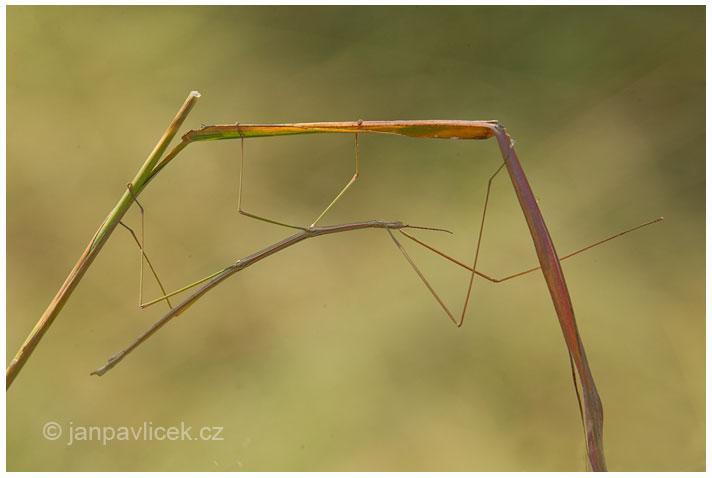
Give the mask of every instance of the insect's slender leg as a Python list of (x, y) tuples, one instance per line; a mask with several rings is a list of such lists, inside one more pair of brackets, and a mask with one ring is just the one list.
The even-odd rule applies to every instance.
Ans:
[[(445, 254), (438, 251), (430, 246), (423, 244), (428, 248), (453, 261), (459, 265), (471, 271), (467, 292), (459, 320), (454, 317), (453, 315), (418, 268), (402, 246), (389, 229), (387, 230), (406, 259), (446, 313), (452, 322), (458, 327), (462, 326), (473, 286), (476, 268), (484, 227), (487, 209), (492, 183), (497, 174), (504, 168), (503, 162), (491, 176), (488, 181), (486, 195), (480, 227), (475, 247), (473, 266), (469, 267), (462, 263), (453, 259)], [(405, 232), (405, 236), (420, 242)]]
[[(568, 254), (559, 257), (560, 262), (566, 260), (612, 240), (637, 230), (663, 221), (665, 219), (661, 217), (627, 229), (585, 246)], [(400, 229), (402, 234), (418, 244), (463, 268), (470, 271), (474, 271), (471, 267), (441, 251), (418, 238)], [(501, 283), (536, 271), (541, 269), (541, 267), (534, 267), (529, 269), (522, 271), (500, 278), (493, 277), (478, 270), (474, 270), (475, 274), (484, 279), (494, 283)]]
[[(151, 270), (163, 294), (163, 295), (154, 299), (144, 302), (142, 296), (142, 282), (140, 279), (139, 302), (139, 307), (143, 309), (165, 300), (171, 310), (172, 308), (169, 298), (186, 291), (215, 277), (224, 271), (224, 268), (218, 271), (194, 282), (189, 284), (169, 293), (166, 291), (155, 270), (144, 250), (142, 250), (142, 258), (145, 258), (146, 262)], [(140, 249), (141, 247), (141, 243), (134, 231), (134, 230), (121, 221), (118, 223), (128, 230), (137, 244)]]
[[(492, 184), (494, 180), (503, 168), (504, 163), (489, 177), (486, 193), (481, 222), (475, 249), (473, 265), (469, 266), (408, 233), (403, 229), (399, 229), (400, 233), (420, 245), (461, 267), (471, 272), (470, 278), (462, 312), (459, 320), (455, 320), (450, 312), (434, 291), (423, 275), (417, 268), (412, 260), (397, 241), (397, 245), (408, 261), (446, 312), (448, 316), (458, 327), (462, 326), (471, 294), (475, 275), (494, 283), (501, 283), (540, 270), (542, 267), (535, 267), (500, 278), (493, 277), (477, 270), (477, 265)], [(563, 261), (595, 247), (622, 236), (647, 226), (663, 221), (663, 217), (660, 217), (620, 232), (588, 245), (564, 256), (559, 257), (559, 261)], [(393, 235), (389, 229), (389, 234)]]
[(386, 230), (394, 242), (397, 247), (422, 281), (445, 312), (451, 321), (456, 325), (458, 325), (458, 321), (445, 304), (443, 300), (439, 296), (424, 275), (419, 269), (402, 245), (388, 227)]
[(142, 246), (143, 232), (141, 234), (141, 241), (138, 237), (133, 229), (128, 226), (121, 220), (119, 224), (127, 229), (140, 249), (142, 261), (144, 258), (159, 286), (163, 295), (143, 303), (143, 297), (142, 274), (140, 274), (139, 303), (139, 307), (143, 309), (153, 305), (159, 302), (165, 301), (172, 310), (172, 305), (169, 298), (186, 291), (203, 283), (217, 276), (225, 270), (224, 268), (207, 276), (178, 289), (168, 293), (161, 282), (155, 269)]
[(238, 194), (238, 212), (242, 215), (258, 220), (272, 224), (294, 229), (303, 230), (307, 230), (303, 227), (289, 224), (264, 217), (243, 210), (242, 205), (243, 178), (244, 172), (244, 138), (241, 138), (241, 155), (239, 179)]
[[(164, 289), (157, 276), (153, 267), (145, 254), (143, 246), (143, 219), (144, 209), (138, 201), (132, 191), (131, 193), (133, 198), (141, 210), (141, 216), (142, 220), (141, 225), (141, 237), (140, 241), (129, 227), (122, 223), (122, 225), (131, 231), (141, 250), (143, 259), (144, 255), (161, 288), (163, 295), (144, 303), (142, 298), (143, 282), (143, 268), (141, 269), (140, 280), (140, 290), (139, 303), (142, 308), (148, 307), (164, 300), (168, 302), (169, 298), (193, 288), (212, 279), (223, 272), (224, 268), (218, 271), (169, 293)], [(238, 201), (238, 207), (239, 213), (248, 217), (273, 224), (304, 231), (307, 228), (288, 224), (253, 214), (242, 209), (242, 193), (244, 170), (244, 138), (241, 138), (241, 159), (239, 180)]]
[(169, 298), (186, 291), (201, 284), (210, 280), (224, 272), (225, 268), (220, 270), (196, 281), (191, 283), (176, 290), (142, 304), (142, 307), (145, 308), (155, 304), (163, 300), (167, 300)]
[(462, 327), (469, 302), (471, 296), (480, 249), (481, 242), (483, 234), (487, 210), (492, 184), (495, 178), (504, 167), (504, 163), (503, 162), (491, 176), (488, 181), (485, 200), (483, 210), (475, 251), (472, 268), (467, 291), (463, 306), (462, 312), (457, 326)]
[[(304, 231), (306, 228), (285, 223), (268, 218), (256, 215), (247, 211), (242, 208), (242, 197), (244, 169), (244, 138), (241, 138), (241, 156), (239, 176), (238, 197), (238, 209), (239, 213), (248, 217), (272, 224), (300, 230)], [(169, 293), (168, 293), (161, 287), (164, 296), (162, 296), (141, 304), (141, 308), (145, 308), (164, 300), (168, 301), (169, 298), (193, 288), (213, 278), (222, 273), (224, 268), (214, 273), (189, 284)], [(143, 208), (141, 208), (142, 213), (143, 215)]]
[(351, 186), (358, 179), (360, 171), (359, 164), (359, 134), (355, 132), (355, 141), (354, 145), (355, 157), (355, 169), (354, 173), (350, 179), (347, 183), (343, 188), (331, 202), (321, 213), (313, 222), (309, 227), (314, 227), (323, 217), (336, 203)]
[[(144, 248), (145, 240), (145, 212), (144, 208), (135, 195), (132, 189), (130, 182), (127, 187), (134, 201), (138, 207), (140, 212), (140, 240), (135, 231), (122, 221), (118, 221), (120, 225), (127, 229), (140, 249), (140, 261), (139, 284), (139, 298), (138, 302), (141, 309), (147, 306), (143, 302), (143, 287), (144, 265), (144, 261), (147, 263), (152, 273), (164, 296), (166, 295), (166, 291), (153, 265), (147, 255)], [(169, 309), (172, 309), (172, 305), (167, 297), (164, 297)]]

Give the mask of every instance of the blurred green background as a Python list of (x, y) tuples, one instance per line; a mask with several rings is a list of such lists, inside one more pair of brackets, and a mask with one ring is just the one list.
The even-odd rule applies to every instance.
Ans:
[[(12, 7), (7, 7), (7, 359), (15, 352), (190, 90), (204, 94), (183, 129), (214, 123), (410, 119), (499, 119), (509, 128), (560, 254), (660, 215), (667, 220), (566, 262), (564, 266), (583, 338), (604, 404), (606, 454), (611, 470), (703, 470), (705, 466), (705, 265), (705, 132), (704, 7), (489, 8), (221, 7)], [(585, 470), (583, 437), (563, 339), (542, 277), (537, 273), (499, 286), (477, 281), (473, 305), (463, 329), (453, 327), (382, 230), (368, 230), (308, 240), (226, 281), (102, 379), (87, 375), (163, 314), (162, 304), (142, 312), (136, 308), (138, 252), (128, 233), (118, 228), (7, 396), (7, 467), (17, 470)], [(501, 161), (495, 141), (441, 141), (370, 135), (361, 138), (362, 177), (325, 220), (326, 224), (378, 218), (453, 228), (455, 236), (419, 233), (458, 258), (470, 259), (488, 177)], [(227, 141), (192, 145), (145, 191), (147, 249), (169, 289), (176, 289), (292, 232), (242, 217), (235, 212), (239, 142)], [(254, 213), (308, 225), (351, 176), (354, 137), (335, 135), (247, 140), (245, 206)], [(536, 264), (532, 243), (507, 177), (495, 182), (480, 264), (484, 272), (502, 276)], [(224, 426), (223, 441), (90, 441), (67, 445), (68, 426), (141, 426), (145, 421), (157, 426)], [(453, 309), (461, 306), (468, 275), (411, 244), (405, 244)], [(63, 425), (66, 434), (56, 442), (42, 438), (42, 425), (50, 420)], [(136, 227), (139, 219), (134, 207), (125, 219)], [(148, 296), (158, 292), (147, 279)]]

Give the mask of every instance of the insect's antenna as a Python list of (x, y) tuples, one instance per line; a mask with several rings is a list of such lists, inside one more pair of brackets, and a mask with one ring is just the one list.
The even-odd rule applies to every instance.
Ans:
[[(355, 157), (355, 169), (354, 173), (351, 178), (343, 188), (331, 202), (313, 222), (309, 227), (315, 227), (316, 225), (322, 218), (336, 203), (352, 185), (358, 178), (360, 173), (359, 168), (360, 168), (359, 153), (359, 133), (355, 133), (354, 147)], [(361, 125), (362, 124), (362, 120), (359, 120), (358, 124)]]
[(413, 260), (391, 231), (390, 228), (386, 228), (386, 230), (400, 251), (416, 273), (448, 316), (451, 321), (456, 325), (458, 325), (458, 321), (453, 315), (443, 301), (436, 292), (424, 275), (419, 269)]
[(163, 294), (169, 309), (172, 309), (172, 305), (166, 295), (166, 291), (153, 265), (147, 255), (144, 248), (145, 232), (145, 212), (144, 208), (138, 200), (133, 191), (131, 183), (127, 183), (127, 188), (133, 200), (139, 208), (140, 214), (140, 240), (135, 233), (133, 229), (126, 225), (123, 221), (119, 221), (120, 225), (127, 229), (140, 249), (139, 293), (138, 303), (140, 308), (145, 308), (147, 305), (143, 303), (143, 287), (144, 265), (144, 261), (147, 263), (157, 283)]
[(484, 228), (488, 204), (493, 181), (505, 165), (503, 162), (492, 175), (488, 181), (481, 222), (475, 249), (475, 253), (468, 287), (459, 322), (457, 324), (458, 327), (462, 327), (469, 302), (471, 296), (480, 249)]
[[(416, 229), (440, 232), (444, 232), (450, 234), (454, 234), (453, 232), (447, 229), (441, 228), (431, 227), (421, 226), (407, 225), (403, 227), (405, 228)], [(404, 228), (402, 228), (398, 230), (402, 230)]]
[[(402, 229), (400, 229), (399, 232), (409, 239), (444, 258), (469, 271), (473, 271), (471, 267), (456, 259), (421, 240), (416, 237), (409, 234)], [(477, 274), (486, 278), (480, 273), (476, 271), (476, 275)]]
[(238, 188), (238, 210), (239, 214), (258, 220), (272, 224), (294, 229), (303, 230), (306, 228), (289, 224), (253, 214), (242, 209), (242, 203), (243, 181), (245, 158), (245, 154), (244, 137), (238, 123), (237, 128), (240, 135), (241, 147), (241, 153)]

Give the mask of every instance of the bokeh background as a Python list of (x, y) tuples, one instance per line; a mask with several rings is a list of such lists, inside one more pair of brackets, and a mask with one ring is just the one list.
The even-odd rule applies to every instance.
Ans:
[[(214, 123), (324, 121), (367, 119), (498, 119), (509, 127), (560, 254), (660, 215), (665, 222), (608, 244), (564, 263), (580, 327), (605, 408), (605, 448), (611, 470), (703, 470), (705, 466), (704, 152), (705, 134), (704, 7), (488, 8), (383, 7), (12, 7), (7, 8), (7, 359), (13, 355), (190, 90), (203, 95), (183, 129)], [(583, 437), (563, 339), (542, 276), (534, 274), (499, 286), (477, 281), (473, 305), (463, 329), (453, 327), (382, 230), (366, 230), (311, 240), (272, 257), (221, 285), (102, 379), (88, 375), (163, 313), (162, 304), (142, 312), (137, 309), (138, 251), (126, 232), (118, 228), (7, 396), (7, 467), (17, 470), (585, 470)], [(420, 233), (456, 257), (470, 260), (488, 177), (501, 161), (494, 141), (441, 141), (370, 135), (361, 140), (362, 177), (323, 223), (383, 218), (453, 228), (455, 236)], [(177, 288), (292, 233), (236, 214), (239, 142), (227, 141), (191, 145), (143, 194), (148, 251), (169, 289)], [(308, 225), (351, 176), (354, 137), (334, 135), (248, 140), (245, 206), (254, 213)], [(507, 177), (495, 182), (480, 264), (483, 271), (502, 276), (536, 264), (532, 243)], [(141, 426), (145, 421), (157, 426), (224, 426), (223, 441), (66, 442), (68, 426)], [(468, 274), (407, 243), (412, 255), (454, 309), (462, 304)], [(42, 425), (50, 420), (63, 425), (66, 434), (56, 442), (42, 438)], [(134, 207), (125, 220), (137, 227), (139, 218)], [(158, 292), (147, 279), (147, 295)]]

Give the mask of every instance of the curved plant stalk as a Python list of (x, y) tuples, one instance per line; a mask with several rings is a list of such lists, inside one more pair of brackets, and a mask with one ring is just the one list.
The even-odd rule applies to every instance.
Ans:
[(153, 170), (200, 96), (197, 91), (193, 91), (189, 95), (168, 127), (134, 178), (125, 192), (95, 233), (73, 268), (39, 320), (8, 365), (6, 372), (6, 390), (10, 387), (76, 287), (112, 233), (134, 201), (131, 191), (137, 196), (142, 192), (149, 178), (153, 176)]
[[(535, 197), (514, 149), (513, 141), (502, 126), (498, 125), (496, 129), (496, 137), (523, 213), (527, 222), (541, 268), (553, 302), (569, 353), (581, 383), (583, 403), (582, 408), (588, 460), (592, 471), (607, 471), (603, 446), (603, 408), (577, 327), (572, 303), (558, 256)], [(576, 374), (574, 374), (574, 384), (576, 387)]]

